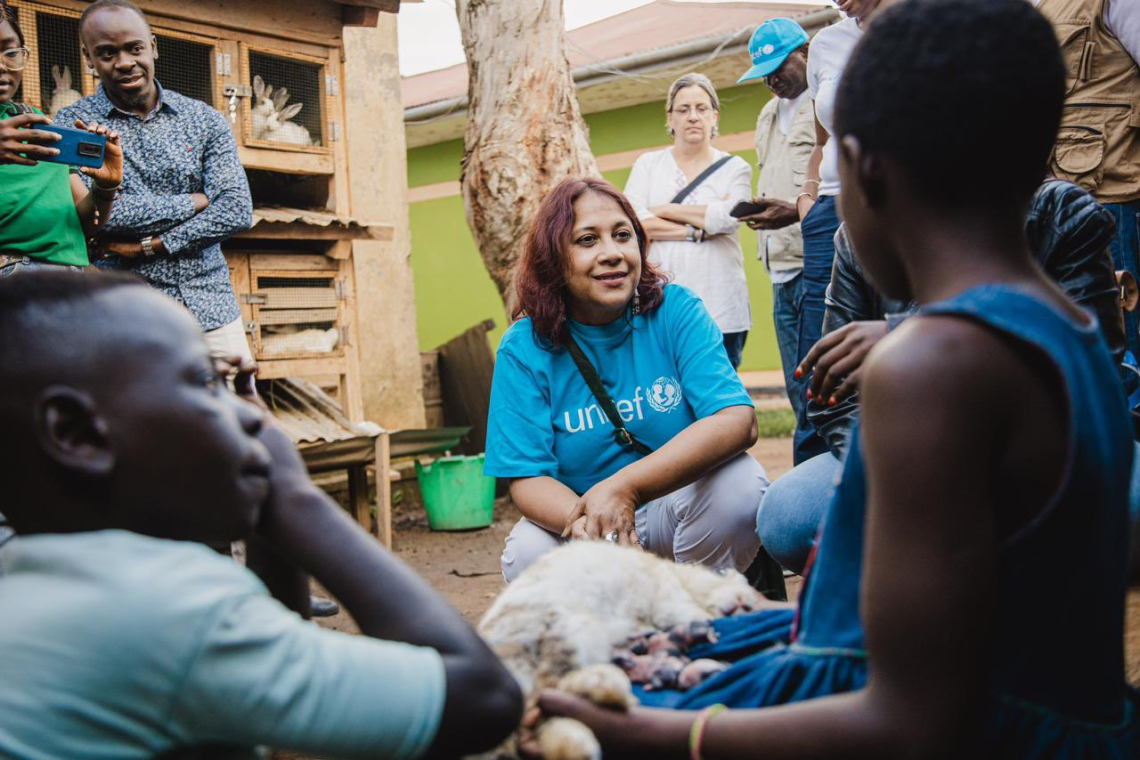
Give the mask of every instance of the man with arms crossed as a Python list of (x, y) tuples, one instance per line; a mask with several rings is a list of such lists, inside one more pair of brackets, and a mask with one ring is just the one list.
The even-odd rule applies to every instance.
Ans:
[(84, 58), (101, 82), (96, 93), (55, 114), (56, 123), (69, 126), (77, 119), (108, 124), (121, 133), (125, 159), (122, 191), (109, 218), (103, 226), (97, 267), (131, 271), (144, 277), (150, 285), (184, 304), (198, 321), (212, 354), (252, 359), (220, 243), (252, 225), (252, 202), (246, 176), (239, 160), (233, 135), (225, 118), (211, 106), (162, 87), (154, 78), (156, 42), (144, 14), (128, 0), (98, 0), (85, 11), (79, 25)]

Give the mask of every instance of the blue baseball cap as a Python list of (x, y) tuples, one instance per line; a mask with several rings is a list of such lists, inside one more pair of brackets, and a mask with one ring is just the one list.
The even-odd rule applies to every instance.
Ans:
[(749, 54), (753, 65), (737, 82), (742, 83), (766, 77), (779, 69), (789, 55), (808, 41), (809, 37), (805, 30), (794, 20), (787, 18), (776, 18), (767, 21), (755, 30), (749, 44)]

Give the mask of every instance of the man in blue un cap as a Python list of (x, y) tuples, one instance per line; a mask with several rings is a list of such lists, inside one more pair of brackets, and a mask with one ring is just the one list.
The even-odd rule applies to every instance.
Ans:
[(760, 170), (754, 201), (760, 208), (757, 212), (740, 218), (751, 228), (758, 231), (759, 253), (773, 284), (774, 320), (788, 396), (794, 410), (804, 403), (806, 386), (794, 377), (797, 358), (803, 263), (803, 246), (796, 201), (803, 188), (808, 162), (816, 143), (814, 108), (807, 91), (807, 65), (808, 35), (797, 22), (786, 18), (776, 18), (766, 22), (753, 33), (749, 46), (752, 67), (737, 81), (744, 83), (762, 79), (774, 96), (760, 112), (755, 132), (757, 163)]

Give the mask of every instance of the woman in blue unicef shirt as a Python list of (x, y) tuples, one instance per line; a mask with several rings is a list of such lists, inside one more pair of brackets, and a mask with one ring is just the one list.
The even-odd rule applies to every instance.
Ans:
[[(508, 537), (502, 557), (503, 574), (509, 583), (539, 556), (569, 538), (603, 538), (634, 545), (675, 561), (745, 570), (757, 554), (756, 512), (769, 482), (761, 465), (746, 453), (757, 437), (755, 410), (724, 350), (722, 335), (699, 299), (686, 289), (670, 283), (646, 261), (647, 239), (628, 200), (610, 184), (598, 179), (566, 179), (543, 201), (528, 237), (516, 280), (519, 320), (506, 332), (498, 352), (492, 391), (485, 473), (511, 479), (510, 494), (523, 516)], [(620, 443), (603, 400), (593, 394), (569, 349), (575, 344), (595, 370), (612, 408), (635, 443)]]

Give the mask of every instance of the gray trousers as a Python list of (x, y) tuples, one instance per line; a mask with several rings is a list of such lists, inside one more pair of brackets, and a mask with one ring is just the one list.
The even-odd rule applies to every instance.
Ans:
[[(702, 564), (715, 568), (730, 567), (743, 572), (755, 558), (760, 544), (755, 531), (755, 523), (760, 502), (769, 484), (764, 468), (747, 453), (741, 454), (689, 485), (644, 505), (635, 514), (636, 531), (644, 549), (664, 558), (682, 563)], [(507, 538), (501, 560), (502, 571), (506, 582), (511, 582), (542, 554), (564, 543), (560, 536), (522, 517)]]

